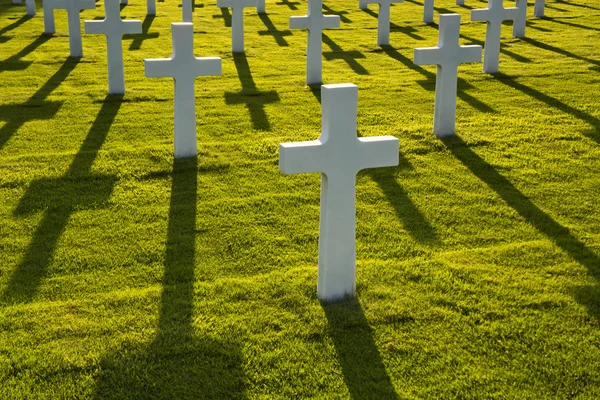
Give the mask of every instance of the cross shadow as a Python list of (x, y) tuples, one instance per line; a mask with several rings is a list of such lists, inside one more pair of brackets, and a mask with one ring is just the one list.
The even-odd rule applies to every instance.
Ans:
[(328, 6), (322, 3), (322, 7), (326, 12), (327, 13), (331, 15), (336, 15), (340, 17), (340, 21), (344, 23), (351, 23), (352, 21), (344, 15), (350, 13), (347, 11), (335, 11)]
[(172, 176), (172, 187), (168, 221), (165, 260), (156, 336), (149, 345), (132, 345), (125, 351), (121, 348), (113, 354), (105, 356), (101, 363), (101, 375), (97, 382), (95, 398), (100, 399), (210, 399), (243, 398), (244, 381), (243, 362), (239, 345), (231, 342), (200, 337), (194, 329), (194, 290), (196, 259), (196, 231), (198, 184), (198, 160), (194, 158), (175, 159)]
[(600, 10), (600, 8), (590, 6), (586, 4), (579, 4), (571, 2), (564, 0), (556, 0), (553, 2), (560, 4), (571, 6), (579, 7), (589, 9), (596, 10)]
[(142, 34), (129, 34), (123, 35), (123, 39), (127, 39), (132, 38), (132, 41), (130, 45), (129, 50), (139, 50), (144, 40), (151, 39), (160, 37), (158, 32), (149, 33), (149, 30), (155, 18), (155, 15), (146, 15), (142, 23)]
[(7, 121), (0, 129), (0, 149), (2, 149), (8, 141), (24, 123), (36, 119), (49, 119), (55, 116), (63, 102), (54, 101), (50, 102), (45, 100), (53, 90), (54, 90), (66, 79), (69, 74), (77, 65), (79, 61), (78, 59), (68, 59), (48, 81), (24, 103), (20, 104), (8, 104), (0, 106), (0, 120)]
[[(192, 0), (192, 11), (193, 11), (197, 8), (204, 8), (204, 3), (196, 4), (194, 0)], [(184, 6), (181, 3), (176, 7), (181, 8)]]
[(29, 302), (33, 299), (51, 261), (55, 248), (72, 214), (79, 210), (97, 209), (105, 206), (111, 194), (117, 178), (111, 175), (92, 173), (92, 165), (107, 135), (121, 104), (122, 96), (107, 96), (83, 143), (66, 173), (61, 178), (46, 178), (33, 181), (19, 202), (14, 212), (15, 216), (29, 215), (38, 211), (43, 211), (44, 215), (36, 230), (21, 262), (13, 274), (1, 298), (5, 303)]
[[(33, 19), (33, 16), (25, 15), (20, 18), (14, 22), (0, 29), (0, 39), (3, 39), (2, 35), (18, 27), (29, 20)], [(1, 42), (5, 42), (7, 40), (5, 40)]]
[[(390, 21), (390, 32), (399, 32), (404, 34), (414, 39), (419, 40), (425, 40), (425, 38), (415, 33), (418, 30), (413, 27), (409, 26), (400, 26)], [(362, 11), (374, 17), (374, 18), (378, 18), (378, 13), (370, 9), (364, 9), (360, 11)]]
[(229, 8), (220, 8), (221, 15), (212, 15), (213, 19), (222, 18), (223, 18), (225, 26), (226, 27), (231, 27), (232, 21), (232, 17)]
[[(442, 141), (455, 157), (476, 176), (498, 195), (525, 220), (559, 247), (573, 259), (587, 268), (589, 274), (599, 280), (600, 276), (600, 257), (577, 238), (570, 233), (569, 229), (563, 226), (533, 203), (491, 165), (469, 148), (467, 144), (456, 136), (442, 139)], [(591, 314), (598, 311), (597, 298), (591, 299), (592, 303), (583, 303)], [(580, 301), (588, 298), (579, 292), (580, 296), (575, 300)], [(596, 286), (593, 290), (598, 291)], [(582, 290), (591, 290), (587, 288)]]
[(328, 333), (333, 342), (342, 371), (343, 377), (352, 399), (399, 399), (388, 374), (374, 339), (372, 330), (359, 302), (353, 298), (334, 303), (321, 303), (328, 322)]
[(288, 8), (292, 10), (296, 10), (298, 9), (297, 6), (298, 4), (299, 6), (300, 2), (291, 1), (287, 0), (281, 0), (281, 1), (274, 3), (277, 5), (284, 5), (290, 7)]
[(501, 73), (497, 73), (492, 75), (498, 82), (520, 91), (557, 110), (571, 115), (591, 125), (592, 129), (588, 131), (584, 131), (583, 134), (593, 140), (600, 144), (600, 119), (592, 115), (568, 105), (557, 99), (543, 93), (535, 89), (518, 82), (514, 78)]
[(555, 23), (573, 27), (582, 29), (587, 30), (596, 31), (600, 31), (600, 28), (592, 27), (579, 24), (565, 21), (561, 19), (545, 16), (540, 18), (540, 20), (545, 21), (549, 21)]
[(357, 74), (366, 75), (369, 73), (361, 64), (356, 61), (356, 59), (365, 58), (365, 55), (358, 51), (345, 51), (330, 38), (326, 34), (322, 33), (323, 42), (325, 43), (330, 47), (331, 51), (327, 52), (323, 52), (324, 58), (329, 61), (336, 59), (340, 59), (346, 62)]
[(546, 8), (555, 10), (561, 12), (568, 12), (568, 10), (554, 6), (555, 5), (549, 4), (546, 0), (545, 6)]
[(52, 38), (47, 35), (39, 35), (34, 41), (12, 56), (6, 59), (0, 63), (0, 72), (5, 71), (19, 71), (27, 69), (33, 62), (31, 61), (22, 61), (21, 59), (36, 50), (40, 46)]
[[(453, 11), (448, 9), (435, 6), (435, 3), (434, 5), (434, 11), (435, 11), (439, 14), (449, 14), (456, 13)], [(424, 3), (422, 2), (417, 1), (413, 0), (403, 0), (409, 3), (416, 4), (414, 5), (424, 6)]]
[[(387, 55), (413, 70), (423, 75), (427, 79), (416, 82), (427, 91), (435, 91), (436, 74), (433, 73), (416, 64), (410, 59), (406, 57), (390, 46), (382, 46), (382, 49), (376, 51), (384, 51)], [(457, 96), (462, 100), (479, 111), (489, 113), (496, 112), (493, 108), (467, 93), (466, 90), (475, 88), (462, 78), (458, 78), (457, 85)]]
[[(500, 48), (500, 52), (512, 58), (517, 62), (528, 63), (532, 62), (532, 60), (524, 56), (518, 54), (506, 49), (506, 45), (501, 42)], [(485, 40), (479, 40), (465, 35), (461, 33), (460, 37), (470, 42), (469, 44), (474, 44), (482, 46), (485, 50)], [(438, 27), (436, 25), (436, 30)]]
[(275, 40), (279, 46), (288, 46), (288, 44), (284, 37), (287, 36), (291, 36), (292, 34), (291, 30), (283, 30), (281, 31), (277, 29), (267, 14), (260, 13), (259, 17), (264, 24), (267, 29), (268, 30), (258, 31), (258, 34), (262, 36), (269, 35), (273, 36)]
[(590, 63), (600, 67), (600, 60), (596, 60), (581, 56), (575, 54), (568, 51), (536, 40), (528, 37), (520, 39), (530, 44), (539, 48), (572, 58)]
[(260, 130), (267, 131), (271, 130), (269, 121), (264, 109), (264, 105), (280, 101), (278, 93), (274, 91), (263, 92), (258, 90), (252, 76), (246, 55), (244, 54), (233, 54), (235, 64), (242, 87), (241, 91), (236, 93), (226, 92), (225, 95), (226, 104), (245, 104), (249, 112), (255, 130)]
[(538, 31), (548, 33), (553, 32), (553, 30), (543, 27), (537, 25), (537, 21), (531, 20), (532, 21), (527, 21), (527, 27)]

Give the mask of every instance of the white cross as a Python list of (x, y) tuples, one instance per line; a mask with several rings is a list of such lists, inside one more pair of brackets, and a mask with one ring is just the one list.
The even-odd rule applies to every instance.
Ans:
[(460, 14), (440, 14), (438, 46), (430, 48), (420, 48), (414, 50), (414, 61), (416, 65), (437, 64), (436, 90), (435, 99), (433, 132), (438, 137), (455, 135), (457, 85), (458, 66), (463, 63), (470, 62), (480, 62), (482, 55), (482, 47), (478, 45), (459, 46)]
[(244, 8), (257, 6), (257, 0), (217, 0), (217, 6), (221, 8), (232, 8), (232, 53), (244, 53), (244, 34), (243, 11)]
[(464, 5), (464, 0), (456, 0), (456, 5), (462, 5), (460, 6)]
[(390, 12), (391, 4), (394, 3), (403, 2), (403, 0), (366, 0), (368, 4), (379, 4), (378, 17), (378, 35), (377, 44), (380, 46), (389, 45), (390, 37)]
[[(31, 16), (35, 16), (36, 14), (36, 9), (35, 0), (25, 0), (26, 6), (26, 15)], [(13, 4), (20, 4), (20, 1), (16, 3), (13, 0)]]
[(434, 22), (434, 0), (424, 0), (424, 13), (423, 22), (427, 23), (431, 23)]
[(367, 1), (368, 0), (359, 0), (359, 9), (364, 10), (366, 10), (368, 8)]
[(517, 10), (516, 16), (513, 23), (513, 29), (512, 36), (516, 38), (524, 38), (525, 34), (527, 14), (527, 0), (516, 0), (516, 6)]
[(286, 174), (321, 172), (321, 191), (318, 284), (318, 298), (324, 300), (333, 300), (355, 294), (356, 276), (356, 236), (355, 232), (356, 206), (356, 175), (361, 169), (399, 165), (398, 139), (388, 136), (356, 138), (357, 101), (358, 87), (352, 84), (322, 85), (322, 132), (319, 139), (314, 141), (279, 144), (280, 171)]
[(543, 17), (545, 13), (545, 0), (535, 0), (534, 7), (534, 16), (537, 17)]
[(471, 10), (471, 20), (476, 21), (487, 21), (485, 47), (483, 68), (483, 72), (490, 73), (497, 73), (499, 68), (500, 44), (502, 22), (506, 20), (516, 20), (518, 9), (514, 7), (508, 8), (504, 8), (503, 4), (503, 0), (489, 0), (488, 8)]
[(159, 59), (148, 59), (144, 60), (146, 77), (173, 77), (174, 81), (174, 138), (175, 158), (197, 156), (195, 98), (194, 81), (197, 76), (217, 76), (222, 75), (221, 61), (220, 57), (211, 57), (195, 58), (193, 51), (193, 23), (172, 23), (172, 42), (173, 50), (171, 58)]
[(83, 57), (83, 52), (81, 34), (80, 15), (80, 11), (84, 9), (95, 9), (95, 0), (43, 0), (44, 18), (44, 33), (49, 34), (55, 34), (54, 9), (66, 9), (68, 14), (68, 24), (70, 53), (70, 57)]
[(262, 13), (260, 14), (266, 13), (266, 9), (265, 0), (258, 0), (257, 5), (257, 13)]
[(332, 15), (324, 16), (322, 12), (322, 0), (309, 0), (308, 7), (308, 13), (304, 16), (291, 16), (289, 22), (290, 28), (295, 29), (308, 29), (307, 59), (306, 62), (306, 81), (307, 85), (318, 84), (322, 83), (322, 29), (339, 28), (340, 24), (340, 17), (336, 15)]
[(133, 20), (125, 21), (121, 19), (119, 0), (104, 0), (105, 10), (105, 18), (100, 21), (84, 21), (84, 25), (85, 33), (94, 34), (102, 34), (106, 35), (107, 43), (108, 84), (108, 94), (125, 94), (124, 68), (123, 61), (122, 36), (128, 34), (142, 33), (142, 25), (140, 20)]
[(195, 0), (182, 0), (182, 21), (185, 22), (193, 22), (193, 1)]

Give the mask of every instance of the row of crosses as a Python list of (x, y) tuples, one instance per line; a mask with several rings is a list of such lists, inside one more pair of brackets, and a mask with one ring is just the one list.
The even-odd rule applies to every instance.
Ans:
[[(286, 174), (321, 172), (321, 194), (318, 275), (317, 296), (323, 300), (332, 300), (355, 295), (356, 277), (356, 249), (355, 226), (356, 213), (355, 184), (356, 174), (362, 169), (397, 165), (399, 160), (398, 139), (392, 136), (357, 138), (358, 87), (351, 84), (321, 85), (322, 107), (322, 130), (319, 139), (312, 141), (280, 144), (280, 171)], [(189, 22), (172, 23), (172, 56), (168, 59), (145, 59), (145, 73), (147, 77), (171, 77), (174, 81), (174, 150), (176, 158), (197, 156), (196, 122), (194, 81), (197, 76), (218, 76), (222, 74), (222, 60), (218, 57), (194, 57), (193, 24)], [(432, 48), (415, 49), (415, 64), (438, 64), (434, 113), (434, 133), (438, 136), (454, 135), (455, 129), (458, 66), (464, 62), (481, 62), (482, 46), (459, 46), (460, 15), (456, 14), (441, 15), (438, 45)], [(121, 39), (125, 33), (141, 33), (141, 21), (122, 21), (120, 14), (119, 0), (105, 0), (106, 17), (100, 21), (85, 21), (85, 33), (105, 34), (107, 39), (109, 82), (109, 93), (124, 93), (123, 59)], [(322, 0), (309, 0), (308, 14), (303, 17), (290, 17), (291, 28), (305, 28), (309, 30), (307, 58), (307, 82), (321, 83), (321, 29), (339, 27), (339, 17), (322, 15)], [(489, 0), (489, 8), (481, 10), (472, 10), (472, 19), (487, 21), (486, 56), (490, 61), (484, 63), (484, 71), (497, 69), (501, 24), (504, 19), (516, 19), (518, 8), (503, 8), (503, 0)], [(95, 0), (52, 0), (70, 10), (68, 22), (79, 25), (78, 15), (81, 8), (93, 8)], [(80, 33), (70, 40), (71, 44), (82, 46)], [(257, 0), (224, 0), (229, 7), (236, 2), (253, 1)], [(54, 25), (52, 20), (45, 28), (54, 31)], [(385, 0), (388, 5), (394, 0)]]

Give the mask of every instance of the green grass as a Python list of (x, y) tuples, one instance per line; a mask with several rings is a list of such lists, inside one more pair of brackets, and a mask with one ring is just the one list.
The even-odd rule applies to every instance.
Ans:
[[(376, 11), (362, 12), (354, 1), (326, 1), (331, 10), (343, 13), (342, 27), (324, 35), (323, 81), (359, 85), (359, 135), (395, 135), (400, 141), (400, 167), (362, 171), (357, 178), (357, 300), (327, 305), (316, 300), (316, 287), (320, 177), (316, 174), (284, 176), (278, 172), (278, 143), (316, 139), (320, 132), (319, 93), (304, 86), (306, 31), (288, 31), (288, 16), (306, 14), (306, 3), (267, 1), (267, 17), (246, 9), (246, 56), (231, 57), (229, 29), (213, 1), (195, 9), (195, 55), (223, 57), (223, 76), (196, 79), (199, 157), (195, 160), (173, 162), (173, 80), (144, 78), (143, 59), (171, 55), (170, 22), (182, 18), (177, 0), (157, 3), (158, 14), (143, 39), (124, 38), (127, 95), (107, 98), (105, 37), (84, 34), (84, 59), (69, 61), (66, 12), (56, 11), (57, 35), (44, 37), (40, 1), (37, 18), (24, 18), (24, 7), (0, 1), (0, 185), (0, 399), (41, 398), (403, 398), (600, 399), (600, 169), (600, 6), (596, 0), (547, 1), (547, 19), (533, 19), (531, 0), (526, 40), (512, 39), (509, 24), (503, 28), (500, 75), (483, 75), (480, 64), (461, 65), (456, 139), (441, 141), (432, 136), (435, 67), (412, 64), (413, 48), (435, 46), (438, 30), (422, 23), (422, 0), (409, 0), (392, 8), (392, 47), (376, 47)], [(467, 7), (456, 7), (453, 0), (437, 0), (438, 11), (462, 14), (462, 45), (484, 40), (485, 23), (470, 22), (468, 7), (483, 8), (483, 0), (467, 0)], [(145, 1), (131, 0), (121, 14), (128, 19), (145, 19)], [(100, 2), (95, 10), (82, 11), (82, 20), (103, 16)]]

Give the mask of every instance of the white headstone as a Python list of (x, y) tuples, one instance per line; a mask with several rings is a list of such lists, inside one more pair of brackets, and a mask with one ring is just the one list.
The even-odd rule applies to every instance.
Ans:
[(94, 34), (102, 34), (106, 35), (107, 43), (108, 83), (108, 94), (125, 94), (125, 89), (124, 72), (122, 42), (122, 35), (129, 34), (142, 33), (142, 23), (138, 20), (122, 20), (120, 14), (120, 7), (119, 0), (104, 0), (105, 10), (105, 18), (100, 21), (84, 21), (85, 33)]
[(423, 22), (427, 23), (431, 23), (434, 22), (434, 0), (424, 0), (424, 11)]
[(332, 15), (324, 16), (322, 12), (322, 0), (308, 0), (308, 13), (304, 16), (291, 16), (289, 22), (291, 29), (308, 29), (307, 59), (306, 68), (306, 81), (307, 85), (318, 84), (322, 83), (322, 30), (330, 28), (339, 28), (340, 24), (340, 18), (336, 15)]
[(286, 174), (321, 172), (321, 191), (318, 284), (318, 298), (324, 300), (333, 300), (355, 295), (356, 277), (356, 236), (355, 232), (356, 206), (355, 183), (357, 174), (361, 169), (399, 165), (398, 139), (390, 136), (361, 138), (356, 137), (357, 102), (358, 88), (353, 84), (322, 85), (322, 132), (319, 139), (314, 141), (279, 144), (280, 171)]
[(543, 17), (545, 13), (545, 0), (535, 0), (534, 7), (534, 16), (537, 17)]
[(232, 53), (244, 53), (244, 32), (243, 13), (243, 9), (249, 7), (255, 7), (258, 5), (257, 0), (217, 0), (217, 6), (221, 8), (232, 8)]
[(527, 15), (527, 0), (516, 0), (516, 5), (517, 11), (515, 19), (514, 19), (512, 36), (516, 38), (524, 38), (525, 34)]
[(182, 21), (185, 22), (193, 22), (193, 1), (195, 0), (182, 0)]
[(156, 0), (147, 0), (147, 15), (150, 15), (155, 16), (156, 14)]
[(414, 50), (414, 61), (416, 65), (438, 64), (437, 71), (433, 131), (437, 137), (451, 136), (455, 134), (457, 85), (458, 66), (463, 63), (470, 62), (481, 62), (482, 52), (482, 47), (478, 45), (459, 46), (460, 22), (460, 14), (442, 14), (440, 17), (438, 46), (430, 48), (420, 48)]
[(518, 10), (516, 7), (504, 8), (503, 4), (503, 0), (489, 0), (488, 8), (471, 10), (471, 20), (476, 21), (487, 21), (486, 35), (483, 68), (483, 72), (490, 73), (496, 73), (499, 69), (500, 43), (502, 22), (506, 20), (515, 20), (517, 16)]
[(173, 77), (174, 81), (174, 150), (176, 158), (187, 157), (197, 156), (195, 100), (194, 81), (197, 76), (217, 76), (222, 75), (221, 59), (217, 57), (211, 57), (195, 58), (193, 50), (193, 23), (171, 23), (173, 52), (171, 58), (159, 59), (146, 59), (144, 63), (146, 77)]
[(58, 9), (66, 9), (68, 14), (68, 24), (70, 51), (70, 57), (83, 57), (83, 52), (81, 34), (80, 15), (80, 11), (84, 9), (95, 9), (95, 0), (43, 0), (44, 18), (44, 33), (49, 34), (55, 34), (55, 29), (54, 14), (53, 10)]
[(456, 0), (456, 5), (462, 5), (460, 6), (464, 5), (464, 0)]
[[(31, 16), (35, 16), (36, 14), (36, 9), (35, 0), (25, 0), (26, 6), (26, 15)], [(20, 3), (15, 3), (18, 4)]]
[(379, 4), (378, 17), (378, 35), (377, 44), (380, 46), (389, 45), (390, 39), (390, 9), (392, 3), (396, 3), (403, 2), (403, 0), (366, 0), (368, 4)]
[(257, 5), (257, 13), (262, 13), (260, 14), (266, 13), (266, 7), (265, 0), (258, 0)]

